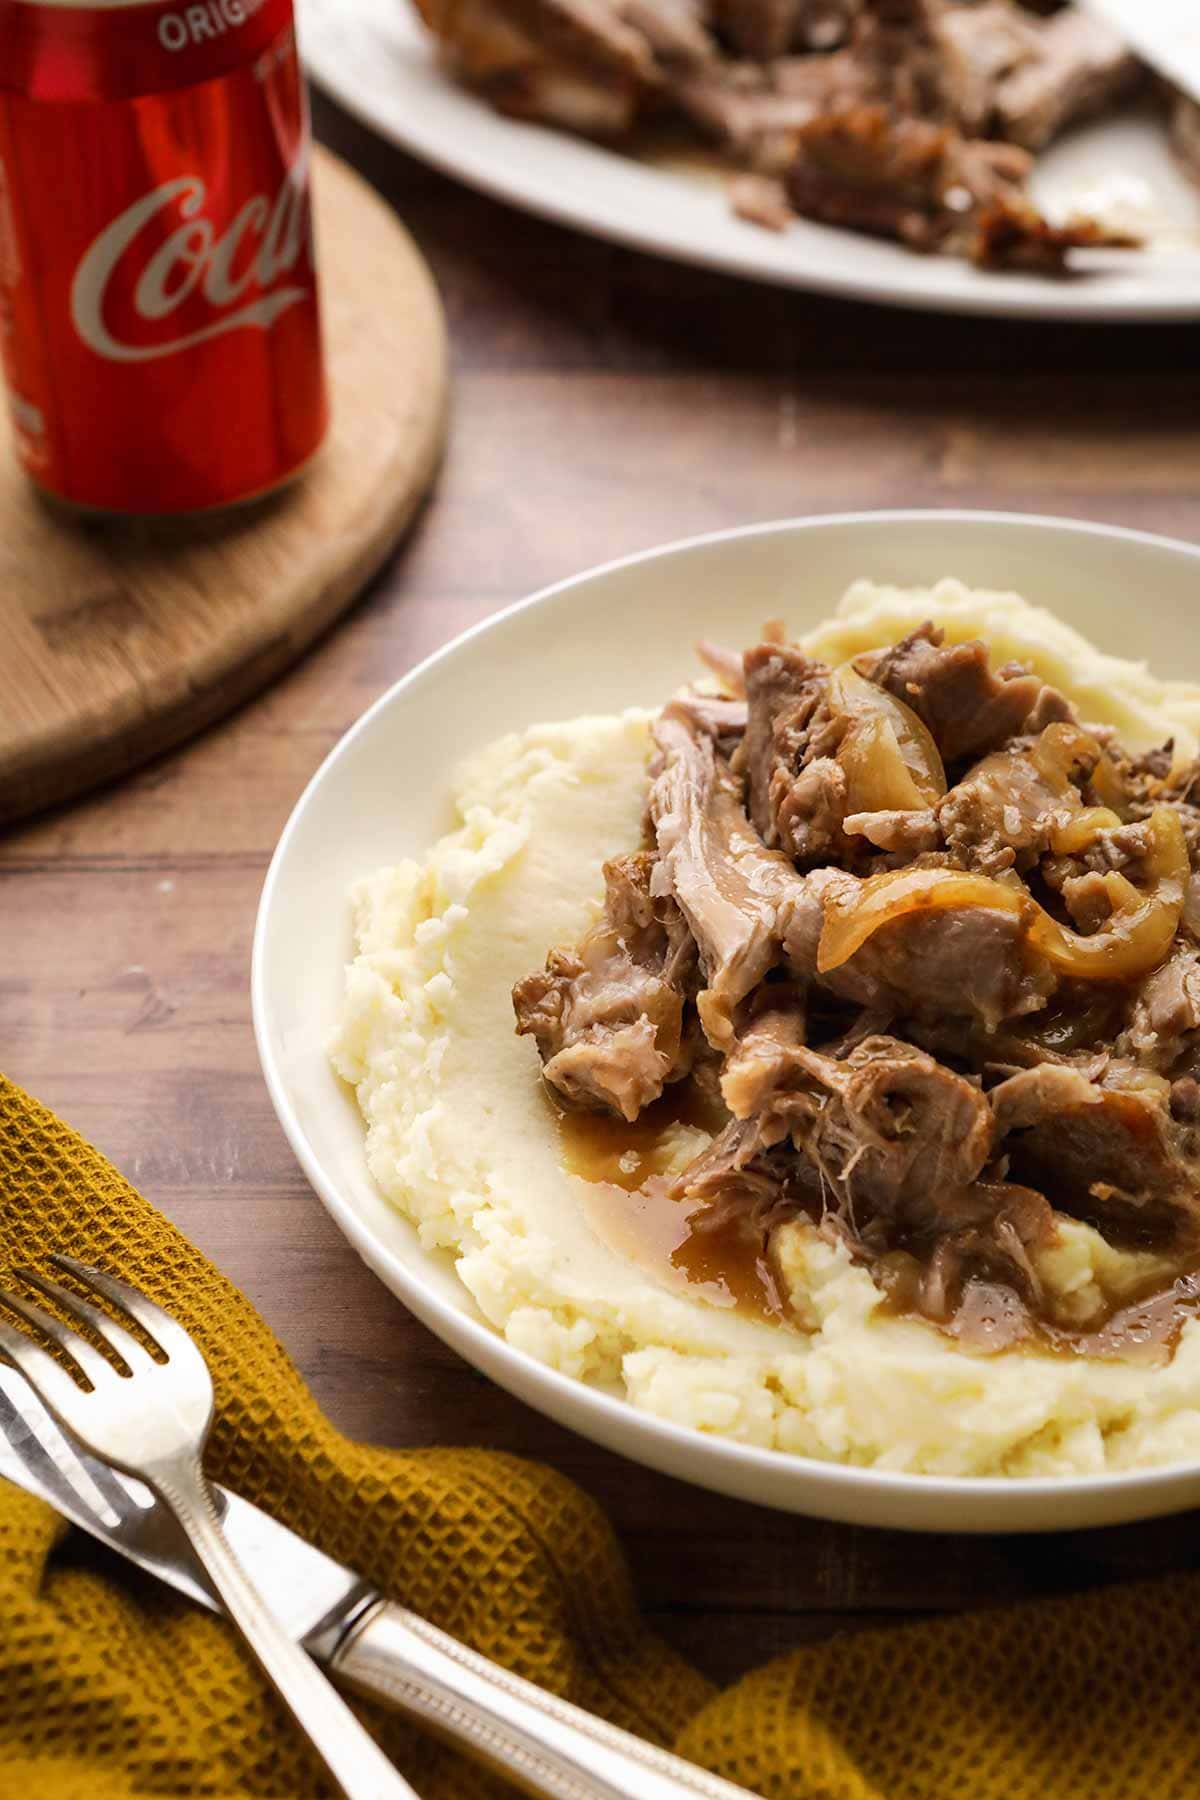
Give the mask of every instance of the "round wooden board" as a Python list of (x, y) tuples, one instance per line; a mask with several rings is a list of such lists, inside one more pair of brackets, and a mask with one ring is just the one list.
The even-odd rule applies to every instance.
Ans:
[(113, 777), (212, 722), (278, 674), (347, 606), (389, 555), (432, 482), (444, 441), (448, 379), (445, 327), (438, 295), (424, 261), (391, 210), (339, 160), (318, 149), (313, 170), (333, 422), (329, 439), (311, 469), (292, 487), (244, 509), (190, 521), (84, 520), (41, 502), (20, 471), (0, 424), (0, 820), (11, 820)]

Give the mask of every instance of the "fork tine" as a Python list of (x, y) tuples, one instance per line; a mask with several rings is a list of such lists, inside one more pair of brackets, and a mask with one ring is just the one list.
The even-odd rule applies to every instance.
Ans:
[(189, 1333), (173, 1317), (136, 1288), (105, 1271), (62, 1254), (53, 1254), (50, 1259), (56, 1266), (74, 1275), (108, 1300), (122, 1309), (139, 1324), (155, 1344), (169, 1357), (190, 1357), (205, 1362)]
[[(70, 1407), (84, 1392), (72, 1377), (49, 1352), (15, 1327), (0, 1319), (0, 1351), (25, 1378), (38, 1396), (52, 1409)], [(9, 1297), (4, 1294), (5, 1304), (11, 1304)]]
[(26, 1282), (56, 1302), (67, 1315), (83, 1321), (122, 1358), (132, 1373), (154, 1362), (137, 1338), (120, 1322), (85, 1298), (51, 1280), (34, 1269), (22, 1267), (15, 1271)]
[(94, 1385), (117, 1373), (102, 1353), (72, 1328), (63, 1323), (39, 1306), (5, 1290), (0, 1296), (4, 1306), (15, 1313), (38, 1331), (48, 1337), (67, 1353)]

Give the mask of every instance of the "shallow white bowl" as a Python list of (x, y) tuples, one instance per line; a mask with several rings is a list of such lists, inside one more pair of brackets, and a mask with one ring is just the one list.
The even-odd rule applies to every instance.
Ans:
[(287, 824), (266, 877), (254, 939), (251, 1001), (258, 1047), (272, 1102), (304, 1171), (339, 1226), (372, 1270), (442, 1339), (502, 1386), (558, 1421), (636, 1460), (712, 1489), (796, 1512), (898, 1528), (966, 1531), (1074, 1528), (1160, 1514), (1200, 1503), (1200, 1463), (1138, 1473), (1052, 1480), (950, 1479), (862, 1470), (749, 1447), (655, 1420), (618, 1397), (567, 1378), (508, 1345), (484, 1320), (447, 1260), (421, 1249), (415, 1231), (377, 1191), (365, 1166), (362, 1125), (353, 1096), (332, 1073), (324, 1050), (342, 1001), (344, 965), (353, 951), (346, 894), (352, 881), (397, 858), (421, 853), (452, 821), (446, 779), (461, 757), (516, 726), (659, 701), (694, 670), (689, 646), (701, 634), (741, 644), (770, 616), (782, 616), (794, 632), (817, 622), (859, 575), (911, 585), (954, 575), (973, 585), (1014, 589), (1053, 608), (1112, 652), (1145, 658), (1163, 674), (1196, 674), (1195, 611), (1200, 589), (1200, 550), (1180, 542), (1076, 522), (981, 512), (889, 512), (790, 521), (691, 540), (605, 566), (536, 594), (450, 644), (387, 691), (345, 736), (312, 779)]

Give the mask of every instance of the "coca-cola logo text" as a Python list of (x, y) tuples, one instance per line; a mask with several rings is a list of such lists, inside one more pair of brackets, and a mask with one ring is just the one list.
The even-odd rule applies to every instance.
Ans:
[[(246, 328), (269, 329), (281, 314), (308, 297), (309, 285), (279, 284), (307, 252), (311, 264), (306, 187), (299, 170), (290, 170), (273, 204), (262, 193), (249, 198), (221, 233), (204, 213), (208, 188), (200, 175), (185, 175), (166, 181), (120, 215), (95, 238), (78, 265), (71, 291), (71, 317), (82, 340), (98, 354), (118, 362), (142, 362), (178, 353), (230, 331)], [(217, 316), (206, 325), (167, 340), (131, 342), (114, 335), (107, 320), (117, 271), (128, 272), (135, 314), (149, 327), (171, 317), (193, 296), (199, 296)], [(148, 250), (141, 238), (154, 221), (172, 227)], [(255, 297), (238, 304), (254, 289)]]
[(205, 0), (205, 4), (197, 4), (162, 16), (158, 23), (158, 39), (166, 50), (174, 52), (218, 37), (231, 29), (236, 30), (245, 24), (259, 12), (265, 0)]

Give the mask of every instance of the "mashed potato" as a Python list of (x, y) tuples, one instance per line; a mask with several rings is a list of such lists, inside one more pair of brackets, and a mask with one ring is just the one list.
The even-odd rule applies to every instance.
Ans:
[[(548, 945), (575, 940), (595, 915), (603, 861), (637, 844), (644, 796), (649, 714), (634, 712), (538, 726), (505, 738), (460, 771), (455, 791), (461, 826), (417, 861), (380, 871), (353, 894), (358, 955), (348, 971), (345, 1015), (331, 1052), (339, 1074), (354, 1086), (366, 1124), (368, 1166), (385, 1195), (416, 1224), (425, 1245), (447, 1250), (486, 1318), (515, 1346), (578, 1378), (619, 1388), (636, 1405), (672, 1421), (764, 1446), (867, 1466), (955, 1475), (1053, 1475), (1145, 1466), (1200, 1455), (1200, 1323), (1187, 1323), (1171, 1362), (1155, 1367), (1050, 1354), (1023, 1346), (991, 1357), (967, 1352), (926, 1323), (887, 1315), (870, 1274), (802, 1221), (777, 1232), (776, 1251), (798, 1324), (776, 1325), (700, 1299), (681, 1282), (662, 1281), (600, 1239), (588, 1223), (589, 1184), (566, 1169), (533, 1044), (514, 1035), (510, 986), (543, 961)], [(954, 639), (983, 636), (1001, 659), (1022, 658), (1076, 699), (1086, 719), (1109, 722), (1139, 746), (1172, 736), (1190, 756), (1200, 728), (1200, 688), (1157, 681), (1142, 667), (1103, 656), (1058, 620), (1012, 596), (974, 593), (947, 581), (928, 593), (857, 585), (805, 645), (833, 662), (896, 637), (933, 615)], [(1098, 1282), (1110, 1292), (1120, 1283), (1119, 1255), (1086, 1226), (1066, 1224), (1041, 1273), (1087, 1317)]]

